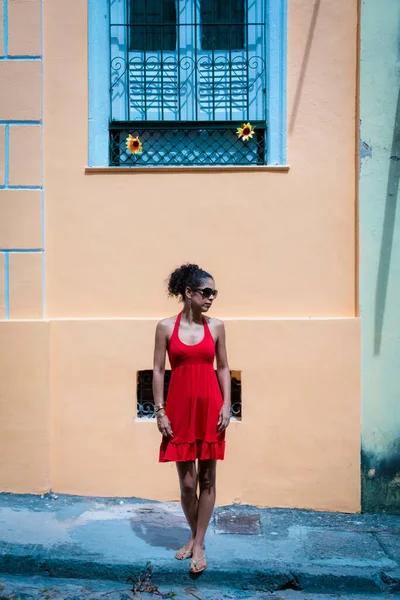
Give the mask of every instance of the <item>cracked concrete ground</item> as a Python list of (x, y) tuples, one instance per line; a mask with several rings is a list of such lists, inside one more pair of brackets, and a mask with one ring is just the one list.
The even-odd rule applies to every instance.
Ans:
[(396, 600), (400, 600), (400, 594), (392, 594), (384, 593), (377, 595), (343, 594), (313, 594), (305, 592), (288, 591), (271, 593), (233, 590), (228, 588), (214, 588), (199, 584), (183, 587), (175, 586), (171, 588), (160, 589), (158, 593), (148, 593), (133, 594), (130, 586), (126, 584), (119, 584), (115, 582), (94, 580), (76, 580), (52, 578), (45, 578), (37, 576), (26, 577), (22, 576), (2, 575), (0, 579), (0, 600), (7, 600), (152, 600), (172, 598), (176, 600)]
[[(267, 593), (297, 591), (316, 593), (394, 593), (400, 590), (400, 516), (329, 513), (283, 509), (260, 509), (255, 507), (235, 505), (217, 509), (207, 536), (206, 545), (209, 567), (201, 577), (202, 585), (245, 592), (252, 590)], [(107, 580), (125, 583), (127, 577), (141, 573), (148, 562), (152, 564), (154, 581), (162, 587), (189, 586), (194, 583), (189, 574), (189, 561), (176, 561), (173, 553), (188, 540), (189, 531), (179, 504), (149, 502), (144, 500), (115, 498), (94, 498), (48, 495), (43, 496), (0, 494), (0, 573)]]

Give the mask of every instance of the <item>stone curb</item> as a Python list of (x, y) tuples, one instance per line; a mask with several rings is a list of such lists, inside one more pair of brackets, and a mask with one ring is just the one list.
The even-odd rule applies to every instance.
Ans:
[[(400, 579), (398, 569), (386, 570), (361, 567), (351, 567), (335, 568), (294, 566), (290, 569), (285, 565), (276, 565), (273, 569), (269, 565), (260, 563), (256, 564), (252, 561), (236, 561), (230, 568), (210, 566), (201, 576), (200, 582), (208, 585), (226, 587), (244, 590), (248, 589), (269, 592), (292, 589), (300, 591), (326, 593), (366, 593), (395, 592), (400, 590)], [(44, 556), (3, 554), (0, 558), (0, 573), (15, 575), (38, 575), (50, 577), (77, 579), (91, 579), (117, 581), (124, 584), (129, 577), (136, 576), (143, 571), (146, 565), (138, 561), (133, 561), (129, 564), (120, 562), (108, 563), (98, 561)], [(189, 561), (179, 562), (175, 565), (168, 561), (160, 561), (153, 564), (153, 582), (161, 586), (175, 586), (188, 585), (199, 577), (191, 577), (189, 573)]]

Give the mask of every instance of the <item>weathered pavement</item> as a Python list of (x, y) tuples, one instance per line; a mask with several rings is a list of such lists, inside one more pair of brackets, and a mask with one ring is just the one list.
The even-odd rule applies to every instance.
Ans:
[(218, 587), (214, 588), (198, 584), (185, 587), (178, 586), (158, 590), (160, 594), (150, 593), (133, 594), (131, 586), (115, 582), (96, 580), (77, 580), (32, 576), (3, 575), (0, 578), (0, 600), (155, 600), (159, 598), (181, 600), (400, 600), (400, 594), (381, 593), (377, 595), (363, 594), (316, 594), (291, 590), (271, 592), (244, 591)]
[[(195, 580), (195, 586), (234, 590), (255, 590), (266, 593), (288, 590), (302, 590), (309, 593), (380, 593), (387, 594), (400, 591), (400, 517), (380, 515), (356, 515), (280, 509), (262, 509), (236, 505), (217, 509), (206, 540), (206, 549), (209, 566), (203, 575)], [(193, 581), (189, 575), (189, 561), (176, 561), (173, 552), (188, 540), (188, 529), (179, 505), (118, 498), (90, 498), (46, 495), (42, 496), (0, 494), (0, 573), (79, 579), (109, 580), (125, 584), (128, 577), (136, 576), (145, 569), (147, 563), (152, 563), (154, 583), (167, 588), (193, 586)]]

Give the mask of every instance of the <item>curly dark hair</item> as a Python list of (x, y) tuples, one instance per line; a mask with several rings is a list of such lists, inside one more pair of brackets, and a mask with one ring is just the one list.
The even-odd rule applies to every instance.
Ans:
[(203, 281), (210, 278), (213, 279), (212, 275), (199, 267), (199, 265), (187, 263), (174, 270), (168, 279), (168, 295), (174, 297), (178, 297), (182, 302), (185, 297), (185, 291), (187, 287), (194, 289), (200, 286)]

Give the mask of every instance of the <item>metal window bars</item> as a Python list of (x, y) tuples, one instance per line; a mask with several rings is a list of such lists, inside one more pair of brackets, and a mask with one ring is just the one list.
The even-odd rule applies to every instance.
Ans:
[[(152, 370), (145, 370), (137, 372), (137, 418), (155, 419), (154, 406), (154, 401), (152, 389)], [(241, 381), (237, 372), (231, 372), (231, 416), (241, 421), (242, 414)], [(167, 397), (171, 376), (171, 371), (166, 369), (164, 379), (164, 398), (168, 398)]]
[[(228, 164), (245, 165), (261, 165), (265, 163), (266, 145), (266, 135), (265, 122), (251, 123), (255, 126), (254, 137), (246, 142), (238, 138), (236, 131), (239, 123), (223, 122), (188, 122), (184, 123), (156, 122), (130, 122), (126, 123), (112, 122), (110, 126), (110, 166), (162, 166), (169, 165), (192, 166), (215, 166)], [(142, 151), (137, 153), (130, 152), (126, 146), (126, 140), (129, 135), (140, 140), (142, 147)]]
[[(266, 93), (267, 70), (266, 53), (266, 31), (264, 0), (176, 0), (173, 11), (169, 0), (110, 0), (110, 164), (123, 166), (171, 164), (261, 164), (265, 163)], [(153, 154), (147, 154), (148, 144), (143, 144), (143, 153), (131, 156), (123, 151), (123, 137), (128, 129), (139, 129), (152, 146)], [(245, 151), (232, 133), (243, 122), (258, 122), (259, 133), (256, 145), (247, 143)], [(172, 150), (167, 152), (157, 146), (155, 139)], [(223, 141), (222, 148), (216, 149), (218, 136)], [(170, 131), (165, 127), (160, 127), (161, 123), (169, 123)], [(188, 143), (192, 149), (192, 154), (185, 148)], [(189, 128), (188, 123), (198, 124)]]

